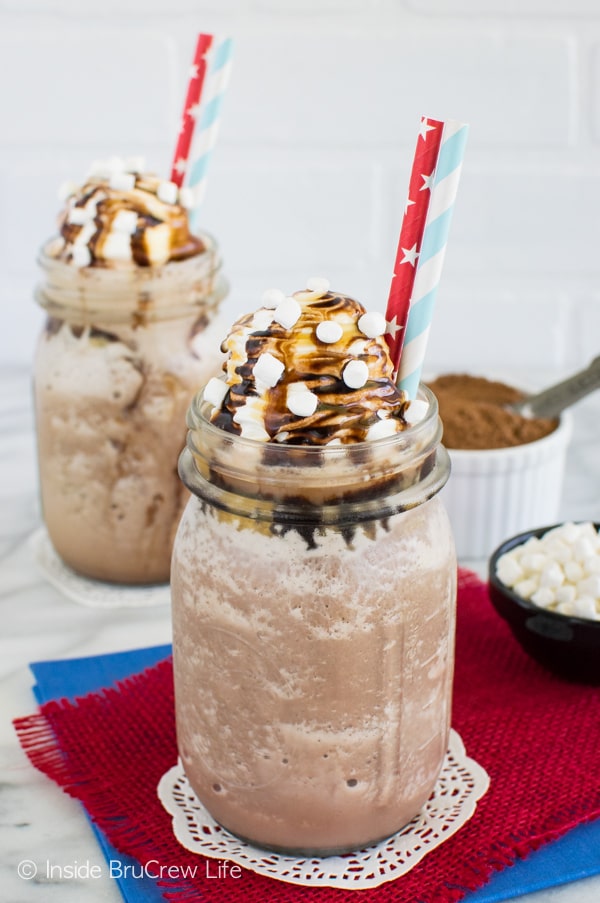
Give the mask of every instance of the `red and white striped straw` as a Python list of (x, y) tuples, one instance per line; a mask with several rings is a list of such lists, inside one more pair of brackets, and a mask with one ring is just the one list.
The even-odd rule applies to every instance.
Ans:
[(410, 178), (408, 195), (399, 240), (386, 313), (388, 328), (386, 336), (395, 374), (399, 367), (408, 317), (412, 292), (431, 193), (432, 183), (436, 168), (444, 122), (422, 117)]
[(207, 69), (207, 56), (213, 44), (213, 35), (200, 33), (198, 37), (181, 120), (181, 126), (173, 159), (171, 174), (171, 181), (181, 188), (185, 177), (193, 135), (200, 108), (200, 101)]

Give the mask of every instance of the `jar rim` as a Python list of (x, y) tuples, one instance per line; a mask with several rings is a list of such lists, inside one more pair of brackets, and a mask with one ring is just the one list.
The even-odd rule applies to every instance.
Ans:
[(195, 237), (201, 239), (205, 246), (204, 251), (179, 259), (172, 259), (160, 264), (151, 264), (143, 266), (131, 261), (115, 261), (116, 266), (96, 266), (79, 268), (61, 258), (48, 253), (47, 249), (54, 243), (61, 239), (59, 234), (45, 240), (38, 250), (36, 260), (39, 266), (44, 269), (49, 266), (65, 267), (71, 271), (81, 271), (96, 272), (100, 271), (121, 274), (132, 272), (155, 272), (171, 265), (178, 265), (186, 261), (205, 257), (215, 253), (218, 249), (218, 243), (215, 237), (208, 230), (195, 233)]
[(206, 419), (208, 405), (202, 403), (201, 393), (197, 393), (188, 411), (188, 438), (179, 462), (180, 478), (192, 493), (215, 507), (243, 517), (286, 524), (339, 524), (379, 519), (419, 505), (433, 496), (446, 484), (450, 470), (449, 458), (441, 443), (442, 426), (438, 415), (437, 400), (429, 388), (421, 384), (418, 394), (430, 403), (424, 419), (393, 436), (362, 442), (323, 446), (288, 445), (245, 438), (221, 429)]
[(217, 241), (208, 233), (201, 233), (206, 245), (204, 252), (179, 260), (172, 260), (158, 266), (89, 267), (77, 268), (65, 261), (49, 255), (46, 250), (52, 240), (45, 243), (39, 251), (37, 261), (43, 275), (35, 290), (35, 301), (52, 316), (88, 325), (93, 320), (128, 321), (133, 316), (136, 322), (143, 322), (189, 316), (190, 312), (215, 310), (228, 292), (229, 285), (222, 273), (222, 264)]
[(414, 442), (422, 441), (439, 421), (439, 409), (436, 396), (426, 384), (420, 382), (418, 392), (428, 404), (427, 414), (421, 420), (392, 435), (370, 440), (366, 440), (344, 444), (314, 445), (290, 445), (262, 441), (227, 432), (213, 424), (205, 415), (210, 406), (202, 400), (203, 389), (196, 393), (190, 405), (188, 416), (188, 425), (192, 429), (201, 422), (203, 430), (215, 438), (227, 436), (241, 449), (245, 448), (250, 452), (262, 447), (268, 455), (268, 449), (275, 449), (278, 456), (282, 455), (282, 450), (294, 450), (308, 461), (312, 458), (321, 460), (328, 457), (332, 459), (339, 458), (341, 449), (352, 450), (353, 456), (358, 456), (360, 452), (375, 448), (384, 449), (398, 447), (399, 441), (405, 443), (410, 439)]

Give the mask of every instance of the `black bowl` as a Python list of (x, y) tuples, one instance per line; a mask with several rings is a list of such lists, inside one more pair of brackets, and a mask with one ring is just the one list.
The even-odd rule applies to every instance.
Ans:
[(529, 531), (510, 538), (495, 550), (489, 561), (489, 590), (491, 600), (496, 610), (507, 622), (516, 638), (528, 654), (554, 673), (567, 679), (588, 684), (600, 685), (600, 622), (562, 614), (544, 609), (521, 597), (500, 581), (496, 575), (497, 561), (502, 555), (533, 537), (541, 537), (554, 526), (548, 526)]

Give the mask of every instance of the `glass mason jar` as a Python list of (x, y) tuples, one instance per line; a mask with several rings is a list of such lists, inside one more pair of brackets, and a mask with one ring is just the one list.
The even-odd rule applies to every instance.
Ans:
[(103, 268), (76, 268), (41, 251), (39, 261), (43, 275), (35, 297), (48, 316), (37, 346), (34, 368), (34, 389), (41, 499), (45, 524), (56, 551), (66, 564), (85, 577), (127, 584), (149, 584), (168, 581), (173, 539), (187, 496), (177, 476), (177, 461), (185, 433), (185, 413), (195, 392), (219, 369), (221, 328), (216, 320), (218, 305), (227, 292), (216, 241), (205, 235), (206, 250), (199, 255), (153, 267)]
[(189, 410), (187, 446), (180, 459), (180, 476), (192, 493), (177, 531), (172, 564), (173, 647), (178, 748), (190, 784), (213, 817), (231, 832), (262, 847), (304, 855), (326, 855), (359, 848), (395, 833), (419, 812), (437, 781), (447, 746), (450, 717), (457, 562), (448, 519), (438, 495), (450, 472), (434, 395), (423, 386), (419, 396), (430, 403), (426, 419), (395, 436), (361, 444), (306, 447), (259, 443), (222, 431), (210, 423), (198, 395)]

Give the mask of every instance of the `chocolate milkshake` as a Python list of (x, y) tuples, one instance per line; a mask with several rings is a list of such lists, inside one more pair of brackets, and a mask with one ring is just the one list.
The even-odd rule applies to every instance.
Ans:
[(175, 472), (184, 431), (185, 411), (197, 386), (218, 370), (222, 357), (218, 349), (216, 312), (226, 291), (217, 245), (210, 236), (190, 233), (184, 195), (173, 184), (143, 172), (139, 161), (113, 161), (97, 165), (81, 186), (70, 185), (59, 221), (59, 235), (45, 245), (38, 260), (44, 276), (35, 296), (49, 316), (37, 347), (35, 366), (35, 398), (41, 494), (44, 519), (53, 545), (66, 564), (87, 577), (128, 584), (160, 583), (168, 579), (172, 541), (187, 497)]
[(396, 832), (417, 814), (435, 786), (447, 744), (452, 676), (456, 561), (447, 517), (437, 495), (448, 478), (448, 458), (440, 443), (441, 428), (434, 396), (426, 389), (410, 404), (392, 381), (392, 367), (383, 336), (385, 321), (349, 297), (331, 292), (322, 280), (289, 298), (271, 290), (260, 310), (237, 321), (222, 348), (228, 353), (224, 378), (211, 380), (190, 407), (188, 442), (180, 462), (180, 475), (192, 494), (177, 533), (172, 566), (175, 689), (178, 744), (185, 772), (200, 799), (222, 826), (260, 846), (302, 854), (326, 855), (362, 847)]

